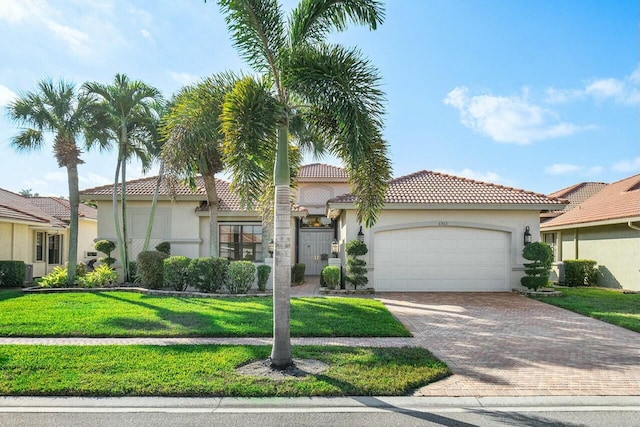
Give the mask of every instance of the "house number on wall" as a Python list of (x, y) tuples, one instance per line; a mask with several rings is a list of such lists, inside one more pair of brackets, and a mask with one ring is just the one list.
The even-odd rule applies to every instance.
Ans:
[(448, 226), (448, 222), (446, 221), (441, 221), (437, 223), (439, 224), (437, 225), (442, 226)]

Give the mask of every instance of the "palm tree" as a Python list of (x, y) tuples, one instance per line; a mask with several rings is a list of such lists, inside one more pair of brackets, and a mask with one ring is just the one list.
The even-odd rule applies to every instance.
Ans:
[(220, 131), (220, 117), (225, 96), (233, 87), (238, 78), (230, 73), (219, 73), (211, 76), (196, 85), (183, 88), (176, 96), (171, 107), (163, 120), (163, 134), (165, 142), (162, 151), (162, 157), (168, 173), (171, 177), (186, 180), (194, 188), (197, 174), (202, 176), (205, 188), (210, 216), (210, 256), (218, 256), (218, 224), (217, 220), (218, 198), (214, 175), (223, 170), (221, 147), (223, 137)]
[(81, 135), (86, 136), (89, 129), (89, 118), (88, 113), (93, 101), (91, 97), (77, 93), (74, 84), (61, 80), (55, 83), (48, 78), (39, 82), (36, 91), (23, 94), (8, 105), (8, 112), (12, 120), (26, 127), (10, 142), (17, 151), (31, 151), (41, 149), (45, 143), (44, 134), (49, 132), (54, 134), (53, 151), (59, 166), (67, 168), (70, 209), (68, 256), (68, 284), (73, 285), (76, 273), (78, 244), (78, 212), (79, 202), (78, 165), (84, 163), (81, 159), (82, 149), (78, 147), (76, 139)]
[[(95, 115), (106, 118), (105, 131), (109, 133), (112, 141), (116, 141), (118, 148), (118, 155), (114, 181), (113, 193), (114, 218), (116, 229), (116, 236), (122, 264), (125, 281), (129, 281), (129, 262), (128, 239), (126, 212), (126, 168), (127, 162), (131, 157), (136, 156), (146, 165), (149, 160), (147, 149), (153, 139), (153, 133), (149, 131), (149, 123), (154, 115), (153, 106), (162, 99), (160, 92), (155, 88), (140, 81), (131, 81), (125, 74), (116, 74), (113, 83), (109, 85), (93, 82), (88, 82), (83, 85), (85, 91), (98, 97), (100, 103), (95, 111)], [(121, 180), (120, 198), (122, 221), (122, 229), (120, 229), (117, 194), (119, 176)]]
[[(282, 368), (292, 364), (289, 326), (290, 294), (290, 167), (288, 155), (290, 137), (294, 138), (301, 149), (332, 153), (342, 160), (349, 175), (352, 191), (357, 198), (357, 217), (369, 227), (375, 223), (378, 210), (382, 207), (387, 180), (390, 176), (390, 164), (385, 143), (381, 137), (384, 96), (379, 88), (380, 80), (377, 70), (358, 51), (326, 42), (327, 35), (332, 31), (343, 31), (350, 22), (374, 29), (384, 20), (383, 6), (376, 0), (302, 0), (286, 20), (277, 0), (218, 0), (236, 48), (260, 76), (241, 79), (226, 97), (222, 115), (222, 128), (225, 138), (224, 160), (232, 175), (232, 182), (245, 204), (256, 200), (268, 181), (275, 184), (274, 209), (274, 333), (271, 361), (273, 367)], [(272, 175), (263, 168), (273, 156), (275, 160)]]

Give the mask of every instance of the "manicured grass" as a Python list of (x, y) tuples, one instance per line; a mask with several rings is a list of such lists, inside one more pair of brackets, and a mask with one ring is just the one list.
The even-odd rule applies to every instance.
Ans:
[(536, 298), (541, 301), (610, 323), (638, 332), (640, 332), (640, 294), (626, 294), (616, 291), (597, 288), (556, 288), (563, 293), (563, 297), (552, 297)]
[[(214, 337), (272, 337), (272, 299), (261, 297), (227, 298), (193, 298), (163, 297), (124, 292), (41, 294), (27, 294), (14, 290), (0, 291), (0, 336), (59, 337), (75, 336), (108, 337), (130, 337), (157, 336), (168, 337), (191, 336)], [(408, 330), (389, 313), (381, 302), (371, 299), (341, 298), (294, 298), (291, 302), (291, 335), (295, 337), (325, 337), (329, 336), (354, 337), (410, 336)]]
[(345, 395), (406, 395), (414, 389), (447, 376), (449, 372), (447, 367), (422, 348), (361, 348), (302, 346), (293, 348), (294, 358), (316, 359), (329, 365), (329, 369), (321, 374), (299, 378), (275, 380), (238, 374), (233, 369), (254, 360), (263, 360), (269, 356), (270, 346), (176, 345), (178, 346), (17, 346), (0, 346), (0, 395), (149, 396), (318, 396)]

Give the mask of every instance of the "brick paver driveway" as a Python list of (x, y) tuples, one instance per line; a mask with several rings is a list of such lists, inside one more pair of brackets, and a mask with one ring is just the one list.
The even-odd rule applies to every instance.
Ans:
[(416, 345), (423, 346), (449, 365), (455, 375), (416, 391), (416, 395), (435, 396), (473, 396), (592, 395), (640, 395), (640, 334), (515, 294), (507, 293), (384, 293), (377, 296), (412, 332), (416, 338)]

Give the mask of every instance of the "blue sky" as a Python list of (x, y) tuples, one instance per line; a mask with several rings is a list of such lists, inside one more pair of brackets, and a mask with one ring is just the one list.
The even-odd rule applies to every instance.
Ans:
[[(376, 32), (355, 28), (332, 37), (333, 41), (360, 48), (379, 69), (387, 99), (386, 134), (395, 177), (422, 170), (434, 170), (543, 193), (548, 193), (582, 181), (612, 182), (640, 172), (639, 140), (639, 13), (637, 0), (575, 0), (391, 0), (386, 5), (386, 21)], [(9, 141), (19, 130), (6, 118), (5, 105), (18, 94), (34, 89), (41, 78), (62, 78), (81, 84), (89, 80), (110, 83), (117, 72), (158, 87), (167, 98), (183, 86), (221, 70), (248, 70), (231, 45), (224, 22), (215, 2), (198, 0), (125, 1), (121, 0), (1, 0), (0, 5), (0, 169), (0, 187), (16, 192), (27, 188), (42, 195), (67, 195), (66, 170), (58, 168), (49, 144), (42, 151), (29, 154), (15, 153)], [(80, 166), (80, 189), (112, 183), (116, 160), (114, 153), (84, 153), (85, 164)], [(142, 176), (135, 162), (128, 169), (130, 178)], [(287, 12), (297, 2), (284, 1)], [(336, 164), (336, 159), (326, 158), (319, 161)]]

